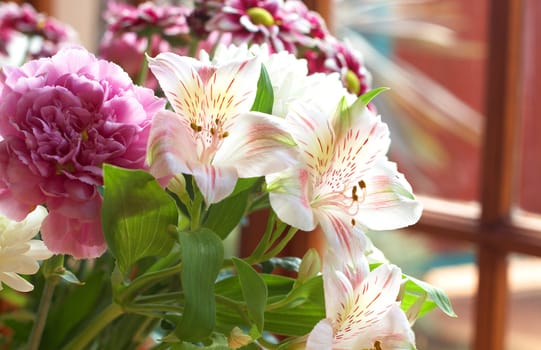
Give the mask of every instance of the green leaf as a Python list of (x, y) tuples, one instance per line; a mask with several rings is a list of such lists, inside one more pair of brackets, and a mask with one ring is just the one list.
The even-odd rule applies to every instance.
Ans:
[[(430, 310), (431, 304), (433, 303), (449, 316), (453, 317), (457, 316), (453, 309), (450, 301), (444, 291), (423, 281), (417, 279), (410, 276), (405, 275), (403, 276), (406, 280), (405, 287), (405, 297), (409, 295), (420, 297), (425, 293), (429, 296), (421, 308), (420, 316)], [(406, 303), (402, 307), (407, 307), (412, 305), (415, 301), (410, 298), (406, 299)]]
[(369, 104), (372, 100), (374, 98), (382, 92), (385, 91), (390, 90), (389, 88), (385, 87), (381, 87), (369, 91), (365, 93), (358, 98), (362, 103), (365, 106)]
[(261, 71), (260, 76), (258, 81), (256, 97), (254, 102), (250, 110), (260, 112), (271, 114), (274, 101), (274, 95), (271, 81), (267, 71), (263, 65), (261, 65)]
[(243, 297), (247, 305), (249, 316), (259, 332), (257, 337), (255, 333), (250, 335), (255, 339), (257, 338), (262, 334), (264, 325), (264, 312), (267, 301), (268, 293), (267, 287), (261, 276), (247, 263), (244, 260), (233, 257), (232, 259), (238, 274), (239, 281), (242, 291)]
[(152, 176), (144, 171), (124, 169), (104, 164), (104, 199), (102, 209), (102, 225), (106, 241), (110, 250), (116, 258), (121, 272), (126, 273), (130, 266), (138, 260), (145, 257), (166, 255), (171, 249), (175, 241), (173, 237), (168, 231), (168, 226), (177, 224), (177, 208), (173, 199), (163, 190)]
[(179, 232), (182, 258), (182, 266), (181, 279), (185, 300), (184, 311), (181, 322), (176, 326), (175, 333), (180, 339), (187, 341), (200, 341), (210, 336), (215, 327), (216, 307), (214, 293), (215, 281), (223, 263), (224, 248), (221, 239), (213, 232), (205, 227), (193, 232)]
[(264, 273), (270, 273), (275, 269), (273, 268), (279, 267), (284, 269), (290, 271), (298, 272), (301, 264), (301, 259), (297, 257), (274, 257), (266, 261), (260, 263), (260, 264)]
[(242, 218), (245, 214), (248, 203), (248, 199), (251, 194), (250, 190), (258, 180), (258, 178), (250, 178), (248, 179), (242, 179), (238, 181), (235, 189), (232, 195), (221, 201), (210, 206), (208, 213), (203, 223), (203, 227), (209, 228), (217, 234), (220, 238), (225, 239), (239, 223)]

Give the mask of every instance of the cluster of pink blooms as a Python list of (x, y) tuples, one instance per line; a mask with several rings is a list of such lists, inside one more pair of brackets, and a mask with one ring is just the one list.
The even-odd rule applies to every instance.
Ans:
[(32, 6), (25, 4), (20, 6), (14, 3), (0, 3), (0, 55), (8, 55), (7, 50), (8, 46), (16, 37), (21, 35), (26, 36), (28, 40), (36, 39), (40, 40), (38, 48), (28, 47), (26, 58), (31, 59), (50, 56), (56, 53), (62, 45), (73, 41), (74, 35), (72, 28), (54, 19), (36, 11)]
[[(318, 13), (309, 10), (301, 0), (196, 0), (192, 9), (179, 5), (158, 6), (150, 2), (135, 6), (110, 2), (106, 16), (107, 30), (101, 44), (101, 56), (114, 61), (124, 67), (134, 78), (137, 74), (137, 68), (133, 66), (134, 57), (140, 57), (142, 62), (145, 50), (152, 56), (165, 50), (193, 56), (201, 49), (211, 51), (219, 44), (266, 44), (271, 52), (287, 51), (307, 60), (310, 73), (327, 73), (338, 72), (344, 85), (351, 92), (359, 96), (368, 91), (370, 84), (370, 77), (364, 66), (361, 54), (329, 33), (322, 18)], [(156, 86), (154, 82), (148, 86)]]

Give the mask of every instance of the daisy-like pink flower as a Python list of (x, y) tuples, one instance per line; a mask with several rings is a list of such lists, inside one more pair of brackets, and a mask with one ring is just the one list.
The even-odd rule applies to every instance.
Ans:
[(23, 36), (30, 42), (25, 45), (28, 46), (27, 59), (32, 59), (51, 56), (57, 52), (64, 44), (74, 42), (76, 36), (74, 31), (71, 27), (41, 13), (39, 13), (29, 4), (18, 5), (14, 3), (2, 3), (0, 6), (0, 53), (7, 55), (10, 42), (18, 37)]
[(340, 73), (344, 85), (350, 93), (360, 96), (369, 90), (371, 81), (371, 77), (365, 67), (361, 53), (352, 48), (347, 42), (341, 42), (333, 38), (330, 38), (325, 41), (322, 47), (323, 52), (327, 58), (325, 61), (325, 65), (329, 72), (336, 72)]
[(415, 347), (415, 338), (405, 314), (401, 309), (398, 299), (401, 282), (401, 272), (399, 268), (393, 265), (383, 264), (370, 272), (367, 259), (362, 252), (360, 241), (352, 240), (350, 245), (353, 250), (338, 253), (331, 250), (325, 257), (323, 271), (326, 317), (317, 324), (308, 336), (306, 344), (306, 350), (319, 350), (323, 349), (334, 350), (364, 349), (377, 350), (409, 350)]
[(147, 140), (152, 115), (163, 108), (164, 101), (156, 98), (151, 90), (134, 86), (128, 75), (117, 65), (97, 58), (80, 47), (62, 50), (53, 57), (28, 62), (20, 68), (4, 67), (0, 74), (0, 138), (0, 205), (0, 212), (16, 220), (22, 219), (39, 204), (45, 204), (50, 212), (42, 225), (42, 236), (47, 247), (55, 253), (70, 254), (79, 259), (100, 256), (106, 248), (102, 233), (100, 213), (102, 200), (96, 187), (102, 184), (102, 164), (107, 163), (127, 168), (144, 168)]
[(222, 65), (215, 65), (188, 57), (183, 57), (170, 53), (162, 53), (153, 59), (149, 59), (149, 66), (159, 82), (174, 110), (160, 112), (154, 117), (149, 141), (148, 156), (151, 172), (154, 176), (161, 178), (183, 173), (193, 175), (207, 204), (216, 203), (228, 196), (233, 190), (238, 178), (261, 176), (284, 169), (293, 163), (294, 154), (291, 137), (285, 130), (283, 119), (269, 115), (250, 111), (255, 99), (261, 64), (257, 57), (246, 60), (226, 62)]
[(108, 8), (104, 16), (108, 25), (107, 30), (116, 34), (121, 33), (131, 32), (146, 36), (152, 33), (160, 33), (166, 36), (177, 36), (189, 33), (189, 29), (186, 19), (190, 12), (187, 8), (182, 6), (162, 5), (157, 5), (149, 1), (136, 6), (110, 1), (108, 4)]
[(259, 44), (268, 43), (274, 52), (285, 50), (296, 53), (296, 45), (305, 41), (309, 36), (311, 28), (310, 22), (297, 11), (299, 6), (297, 0), (225, 0), (222, 8), (207, 24), (207, 29), (231, 34), (233, 43), (238, 44), (244, 43)]
[(419, 219), (422, 210), (421, 205), (413, 196), (410, 186), (402, 174), (397, 171), (396, 164), (387, 160), (386, 153), (390, 144), (388, 127), (359, 100), (344, 112), (337, 113), (332, 119), (314, 104), (299, 103), (292, 105), (286, 119), (289, 124), (289, 130), (301, 153), (301, 159), (298, 166), (279, 173), (271, 174), (266, 177), (271, 206), (282, 221), (306, 231), (312, 230), (319, 224), (332, 246), (336, 248), (347, 247), (352, 236), (359, 236), (361, 231), (367, 228), (374, 230), (387, 230), (400, 228), (413, 224)]

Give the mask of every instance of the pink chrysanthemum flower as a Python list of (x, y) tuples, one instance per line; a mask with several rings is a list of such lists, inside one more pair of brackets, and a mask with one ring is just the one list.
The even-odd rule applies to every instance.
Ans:
[(189, 28), (187, 24), (186, 19), (190, 12), (186, 7), (180, 6), (162, 6), (156, 5), (151, 2), (146, 2), (136, 7), (131, 5), (118, 3), (112, 1), (109, 2), (107, 11), (104, 17), (108, 25), (107, 30), (116, 33), (134, 32), (145, 36), (151, 33), (160, 33), (166, 36), (175, 36), (189, 34)]
[(57, 52), (63, 45), (74, 41), (76, 36), (74, 30), (66, 24), (61, 23), (54, 19), (36, 11), (31, 5), (26, 4), (20, 5), (13, 3), (0, 4), (0, 54), (7, 55), (9, 44), (18, 36), (26, 36), (31, 43), (27, 44), (28, 49), (27, 58), (32, 59), (51, 56)]
[(207, 29), (231, 34), (233, 42), (237, 44), (246, 43), (253, 43), (257, 44), (268, 43), (274, 52), (285, 50), (296, 53), (296, 44), (305, 42), (310, 35), (310, 22), (297, 11), (299, 6), (297, 0), (226, 0), (220, 12), (208, 22)]
[(126, 73), (117, 65), (97, 58), (82, 48), (61, 49), (54, 57), (31, 61), (19, 68), (4, 67), (0, 74), (0, 138), (0, 201), (0, 212), (16, 220), (22, 219), (39, 204), (45, 204), (50, 212), (42, 225), (42, 236), (47, 247), (53, 252), (73, 255), (78, 258), (97, 257), (105, 251), (105, 244), (101, 228), (100, 210), (102, 201), (96, 187), (102, 184), (102, 164), (107, 163), (128, 168), (144, 168), (146, 144), (152, 116), (163, 107), (164, 101), (156, 98), (151, 90), (134, 86)]
[(327, 41), (327, 45), (323, 46), (323, 51), (327, 58), (324, 65), (328, 68), (328, 72), (339, 72), (341, 76), (344, 85), (350, 93), (360, 96), (369, 90), (370, 86), (370, 76), (364, 65), (363, 59), (361, 53), (352, 48), (347, 42), (340, 42), (336, 39)]

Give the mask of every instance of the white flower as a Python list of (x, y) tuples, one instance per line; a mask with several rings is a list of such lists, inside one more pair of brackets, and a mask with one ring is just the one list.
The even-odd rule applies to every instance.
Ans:
[(386, 125), (360, 102), (356, 102), (345, 115), (338, 113), (333, 119), (315, 104), (295, 103), (286, 118), (290, 125), (289, 130), (300, 150), (301, 160), (297, 168), (291, 168), (279, 173), (270, 174), (266, 178), (271, 206), (282, 221), (305, 231), (313, 230), (319, 223), (330, 244), (336, 248), (340, 246), (347, 246), (349, 237), (362, 235), (358, 232), (367, 228), (373, 230), (387, 230), (401, 228), (415, 223), (421, 215), (422, 207), (413, 195), (409, 184), (397, 170), (396, 165), (388, 160), (385, 155), (390, 143), (389, 132)]
[(45, 246), (41, 240), (32, 239), (39, 231), (43, 220), (47, 216), (47, 212), (44, 207), (38, 206), (35, 210), (30, 213), (25, 219), (19, 222), (0, 216), (0, 291), (3, 283), (16, 290), (23, 292), (27, 292), (33, 290), (33, 285), (17, 274), (23, 274), (27, 275), (34, 274), (39, 270), (38, 260), (44, 260), (50, 258), (53, 254)]
[(256, 97), (257, 84), (262, 66), (257, 58), (229, 62), (219, 65), (169, 53), (161, 53), (155, 59), (149, 58), (149, 66), (159, 82), (174, 110), (158, 112), (153, 119), (148, 144), (148, 160), (152, 174), (157, 177), (167, 177), (181, 173), (193, 175), (207, 204), (216, 203), (231, 194), (238, 178), (257, 177), (285, 169), (294, 162), (295, 152), (291, 138), (285, 129), (285, 120), (267, 114), (249, 111)]
[(401, 283), (401, 272), (399, 268), (393, 265), (383, 264), (370, 272), (367, 258), (362, 253), (361, 247), (364, 243), (359, 240), (351, 240), (349, 251), (337, 253), (330, 250), (326, 256), (324, 263), (323, 275), (326, 312), (326, 317), (317, 324), (307, 338), (306, 350), (313, 350), (327, 349), (331, 350), (362, 349), (387, 350), (410, 349), (415, 348), (414, 335), (405, 314), (401, 309), (397, 300)]
[[(267, 45), (253, 45), (249, 47), (246, 45), (234, 46), (219, 45), (212, 59), (212, 63), (221, 65), (237, 60), (244, 60), (255, 57), (259, 58), (267, 71), (273, 88), (274, 100), (272, 114), (284, 118), (288, 113), (292, 104), (299, 101), (318, 107), (327, 115), (332, 115), (344, 95), (348, 103), (352, 103), (356, 99), (354, 95), (348, 93), (341, 81), (338, 73), (327, 74), (319, 73), (308, 75), (308, 67), (305, 59), (298, 59), (292, 54), (285, 51), (271, 54)], [(208, 59), (208, 55), (202, 51), (201, 59)]]

